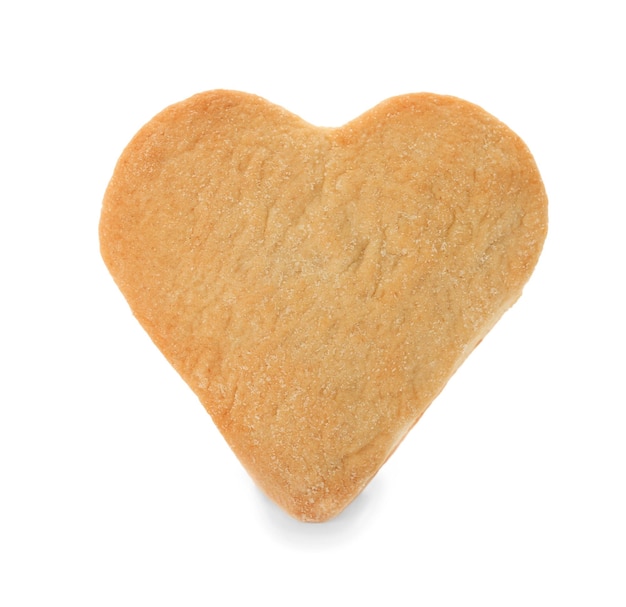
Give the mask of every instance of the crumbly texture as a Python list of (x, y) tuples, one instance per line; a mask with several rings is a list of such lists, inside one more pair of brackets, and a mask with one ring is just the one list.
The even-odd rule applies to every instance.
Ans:
[(512, 131), (477, 106), (456, 98), (417, 93), (389, 99), (341, 128), (319, 128), (256, 96), (232, 91), (210, 91), (167, 108), (140, 130), (121, 156), (104, 199), (100, 227), (101, 250), (105, 262), (140, 323), (198, 397), (245, 468), (267, 495), (293, 516), (304, 521), (324, 521), (336, 515), (362, 491), (474, 347), (519, 296), (538, 259), (547, 230), (547, 202), (540, 175), (526, 146)]

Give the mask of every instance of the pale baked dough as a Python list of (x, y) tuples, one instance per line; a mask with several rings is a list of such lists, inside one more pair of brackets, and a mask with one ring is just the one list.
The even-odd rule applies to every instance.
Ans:
[(142, 128), (122, 154), (105, 195), (100, 225), (101, 251), (108, 268), (145, 330), (203, 403), (230, 446), (259, 486), (288, 513), (303, 521), (323, 521), (337, 514), (361, 492), (463, 361), (505, 311), (518, 298), (537, 261), (547, 230), (547, 200), (538, 170), (526, 146), (511, 130), (475, 105), (450, 97), (416, 93), (389, 99), (341, 128), (319, 128), (256, 96), (232, 91), (211, 91), (169, 107)]

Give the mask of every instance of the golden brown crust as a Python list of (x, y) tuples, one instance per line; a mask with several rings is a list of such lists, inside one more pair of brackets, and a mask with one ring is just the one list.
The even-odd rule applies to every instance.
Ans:
[(99, 229), (104, 260), (139, 321), (202, 402), (244, 466), (265, 492), (296, 519), (321, 522), (337, 514), (364, 488), (469, 353), (520, 294), (537, 261), (547, 230), (547, 201), (539, 173), (527, 148), (514, 133), (480, 108), (459, 99), (428, 94), (407, 95), (387, 100), (341, 128), (318, 128), (256, 96), (230, 91), (211, 91), (165, 109), (137, 134), (121, 156), (105, 196)]

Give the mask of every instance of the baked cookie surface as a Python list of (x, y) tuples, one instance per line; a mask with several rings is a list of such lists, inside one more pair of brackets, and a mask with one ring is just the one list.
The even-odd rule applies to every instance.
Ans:
[(142, 128), (123, 152), (104, 197), (100, 226), (101, 251), (106, 264), (141, 325), (205, 406), (233, 451), (260, 487), (289, 514), (303, 521), (324, 521), (337, 514), (362, 491), (474, 347), (520, 295), (539, 257), (547, 229), (547, 200), (539, 173), (529, 150), (513, 132), (479, 107), (456, 98), (417, 93), (389, 99), (340, 128), (319, 128), (256, 96), (232, 91), (210, 91), (167, 108)]

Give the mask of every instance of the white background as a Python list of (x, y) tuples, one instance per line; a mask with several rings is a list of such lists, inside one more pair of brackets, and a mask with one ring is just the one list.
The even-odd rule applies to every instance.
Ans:
[[(58, 2), (5, 2), (0, 10), (0, 249), (0, 605), (7, 606), (373, 605), (482, 606), (626, 605), (626, 398), (624, 386), (624, 237), (625, 169), (624, 20), (618, 2), (515, 2), (278, 2), (274, 1)], [(522, 298), (477, 349), (360, 498), (337, 519), (320, 526), (291, 520), (260, 494), (223, 441), (205, 411), (137, 325), (99, 257), (97, 227), (102, 196), (120, 152), (138, 128), (165, 106), (213, 87), (256, 93), (319, 125), (338, 126), (391, 95), (422, 91), (457, 95), (481, 105), (520, 134), (536, 156), (550, 199), (550, 233), (540, 262)]]

